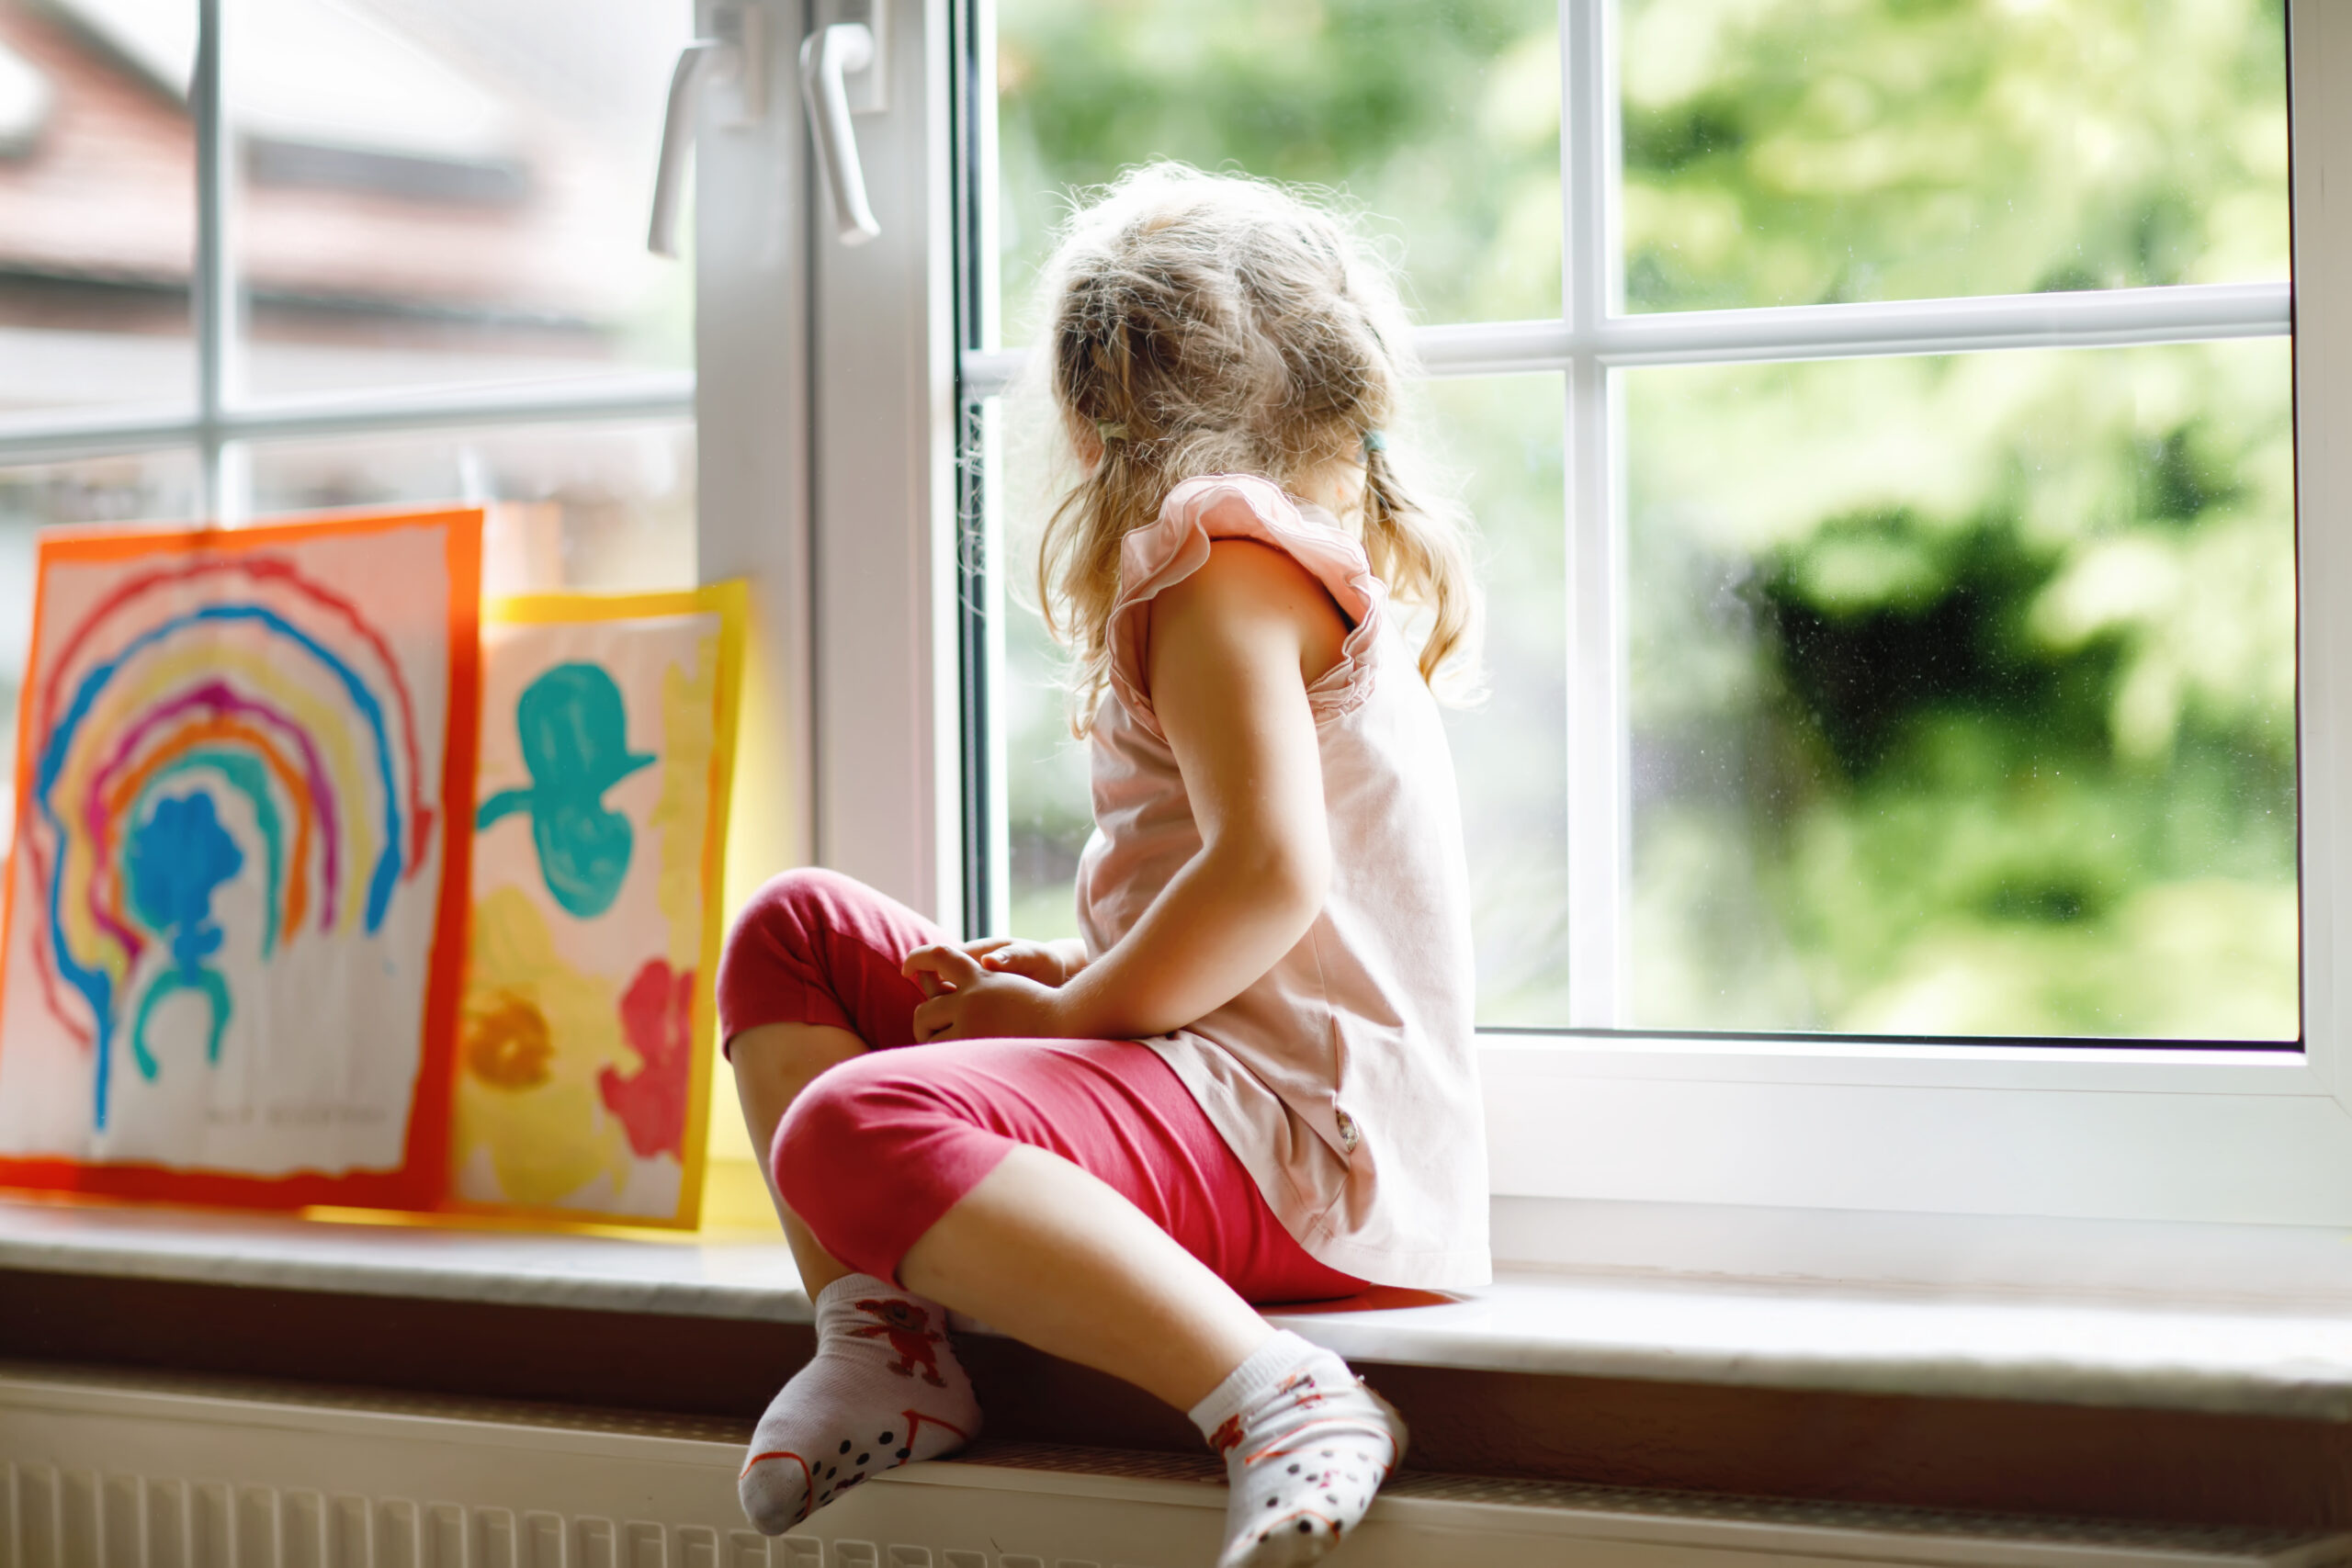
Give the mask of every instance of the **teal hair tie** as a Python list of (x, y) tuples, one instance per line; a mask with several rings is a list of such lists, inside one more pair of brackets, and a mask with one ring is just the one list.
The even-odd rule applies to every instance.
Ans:
[(1097, 420), (1096, 424), (1099, 437), (1106, 443), (1128, 439), (1128, 428), (1123, 423)]
[(1362, 437), (1363, 447), (1368, 453), (1385, 452), (1387, 448), (1387, 442), (1384, 432), (1376, 429), (1363, 431)]

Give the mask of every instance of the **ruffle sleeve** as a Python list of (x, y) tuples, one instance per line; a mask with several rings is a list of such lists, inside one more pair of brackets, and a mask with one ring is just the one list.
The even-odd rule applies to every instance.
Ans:
[[(1250, 475), (1215, 475), (1190, 479), (1170, 491), (1155, 522), (1128, 535), (1123, 542), (1119, 592), (1109, 620), (1110, 684), (1114, 697), (1146, 730), (1164, 740), (1150, 702), (1147, 678), (1151, 599), (1204, 566), (1215, 538), (1245, 537), (1286, 553), (1322, 583), (1351, 625), (1338, 661), (1308, 688), (1311, 710), (1318, 727), (1352, 711), (1369, 696), (1374, 674), (1374, 647), (1386, 609), (1385, 586), (1374, 575), (1363, 547), (1320, 508), (1303, 509), (1270, 480)], [(1242, 506), (1219, 506), (1235, 498)]]

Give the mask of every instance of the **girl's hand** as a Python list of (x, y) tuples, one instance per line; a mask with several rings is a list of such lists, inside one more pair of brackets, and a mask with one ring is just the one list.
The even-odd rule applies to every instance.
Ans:
[(996, 937), (963, 943), (961, 951), (979, 960), (982, 967), (989, 972), (1012, 974), (1053, 988), (1064, 985), (1085, 966), (1084, 944), (1077, 942), (1038, 942), (1021, 939)]
[(930, 998), (919, 1005), (912, 1015), (913, 1031), (919, 1042), (982, 1038), (1046, 1038), (1063, 1034), (1059, 994), (1051, 987), (1016, 974), (986, 969), (981, 960), (956, 946), (937, 944), (916, 949), (906, 960), (901, 972), (920, 985)]

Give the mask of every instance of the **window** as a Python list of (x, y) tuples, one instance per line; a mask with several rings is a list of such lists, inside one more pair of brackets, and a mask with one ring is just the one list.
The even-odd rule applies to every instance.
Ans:
[[(2352, 221), (2319, 194), (2352, 177), (2352, 97), (2320, 62), (2352, 58), (2352, 22), (2309, 0), (1995, 0), (1942, 7), (1638, 0), (1333, 0), (1322, 6), (1015, 0), (0, 0), (0, 690), (22, 664), (35, 527), (460, 497), (488, 505), (493, 587), (657, 585), (748, 573), (758, 614), (729, 882), (817, 859), (958, 924), (1065, 930), (1084, 787), (1022, 597), (1023, 454), (996, 402), (1022, 353), (1056, 190), (1156, 153), (1342, 187), (1388, 224), (1421, 313), (1429, 430), (1481, 518), (1493, 605), (1490, 702), (1453, 719), (1477, 881), (1484, 1055), (1506, 1253), (1573, 1257), (1575, 1200), (2352, 1224), (2352, 1070), (2335, 999), (2350, 649), (2338, 646), (2352, 475), (2328, 443), (2352, 384)], [(845, 248), (796, 101), (802, 32), (856, 20), (881, 37), (850, 107), (879, 238)], [(692, 37), (741, 39), (750, 66), (703, 97), (689, 263), (644, 254), (644, 210), (673, 61)]]
[[(2352, 574), (2335, 529), (2352, 479), (2326, 440), (2352, 379), (2352, 227), (2318, 193), (2352, 176), (2352, 98), (2320, 63), (2352, 57), (2352, 22), (2269, 0), (1702, 6), (1690, 0), (1337, 0), (1323, 8), (1137, 3), (710, 0), (580, 11), (538, 0), (0, 0), (0, 603), (23, 600), (34, 525), (463, 496), (491, 504), (492, 572), (508, 586), (754, 578), (755, 650), (730, 878), (817, 859), (955, 922), (1046, 931), (1066, 919), (1083, 788), (1019, 595), (1023, 456), (994, 403), (1018, 361), (1054, 189), (1157, 152), (1343, 186), (1390, 221), (1421, 312), (1429, 425), (1482, 520), (1493, 601), (1490, 703), (1453, 721), (1478, 881), (1484, 1057), (1506, 1252), (1572, 1257), (1574, 1200), (2352, 1224), (2352, 1083), (2335, 1001), (2346, 659), (2334, 630)], [(844, 247), (796, 97), (803, 28), (855, 20), (882, 35), (851, 119), (880, 236)], [(691, 36), (744, 39), (751, 68), (704, 96), (690, 264), (647, 259), (642, 215), (672, 62)], [(22, 661), (23, 624), (0, 616), (0, 672)]]
[[(1962, 8), (1762, 6), (1731, 17), (1685, 0), (1624, 0), (1564, 62), (1552, 5), (1387, 5), (1306, 13), (1001, 0), (995, 9), (1001, 337), (1024, 341), (1057, 195), (1150, 154), (1327, 183), (1370, 207), (1430, 321), (1434, 438), (1468, 479), (1489, 558), (1491, 701), (1454, 718), (1479, 929), (1482, 1021), (1494, 1027), (2286, 1041), (2298, 1038), (2284, 16), (2259, 6), (2104, 8), (2090, 3)], [(1064, 740), (1036, 622), (1015, 612), (993, 712), (1005, 731), (1007, 917), (1023, 935), (1069, 931), (1069, 874), (1088, 826), (1082, 756)], [(1017, 558), (1040, 502), (1016, 471), (993, 486)], [(1590, 146), (1568, 141), (1577, 209), (1560, 200), (1562, 101)], [(1990, 296), (2041, 312), (2041, 344), (2029, 348)], [(1445, 348), (1476, 330), (1481, 375), (1452, 378)]]
[[(0, 688), (8, 731), (29, 637), (34, 533), (44, 525), (212, 518), (451, 501), (484, 505), (486, 589), (675, 587), (759, 564), (720, 547), (701, 551), (692, 266), (646, 254), (646, 211), (672, 64), (694, 26), (689, 6), (549, 0), (0, 0)], [(748, 1164), (714, 1173), (713, 1224), (769, 1223), (758, 1177)], [(798, 857), (807, 842), (786, 826), (738, 835), (739, 876)], [(732, 1118), (720, 1118), (721, 1153), (751, 1157)], [(773, 749), (753, 739), (752, 778), (774, 776)]]
[[(1701, 8), (1675, 0), (1310, 8), (1087, 6), (994, 0), (925, 21), (892, 12), (891, 109), (856, 126), (883, 237), (861, 251), (814, 246), (817, 840), (825, 857), (948, 916), (1046, 931), (1059, 912), (1081, 801), (1018, 601), (1020, 452), (990, 404), (1016, 371), (1045, 190), (1155, 152), (1347, 186), (1438, 261), (1416, 277), (1431, 423), (1467, 479), (1498, 584), (1495, 703), (1456, 721), (1481, 897), (1483, 1053), (1507, 1253), (1573, 1257), (1576, 1200), (2323, 1224), (2352, 1220), (2333, 944), (2337, 664), (2326, 608), (2352, 588), (2323, 528), (2342, 478), (2316, 433), (2352, 360), (2321, 171), (2352, 153), (2352, 126), (2320, 81), (2333, 16), (2245, 4)], [(2296, 265), (2288, 286), (2290, 78)], [(953, 464), (976, 432), (963, 503)], [(1422, 77), (1399, 99), (1391, 60)]]

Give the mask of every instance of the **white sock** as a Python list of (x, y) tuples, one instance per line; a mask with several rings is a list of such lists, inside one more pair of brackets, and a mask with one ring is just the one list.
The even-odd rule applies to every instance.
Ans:
[(821, 1291), (815, 1301), (817, 1353), (781, 1390), (758, 1423), (738, 1487), (747, 1518), (763, 1534), (780, 1535), (862, 1481), (911, 1460), (933, 1459), (966, 1445), (979, 1430), (980, 1414), (971, 1385), (946, 1337), (945, 1309), (873, 1276), (847, 1275)]
[(1407, 1432), (1396, 1411), (1360, 1381), (1338, 1356), (1285, 1331), (1278, 1332), (1190, 1412), (1191, 1418), (1226, 1459), (1229, 1483), (1227, 1542), (1218, 1568), (1290, 1568), (1319, 1560), (1362, 1519), (1378, 1488), (1403, 1458)]

